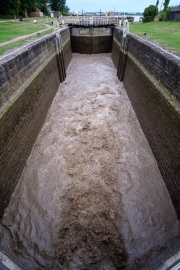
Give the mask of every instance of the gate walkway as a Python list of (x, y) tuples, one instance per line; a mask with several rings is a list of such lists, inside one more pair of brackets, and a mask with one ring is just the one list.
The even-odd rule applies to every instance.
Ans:
[[(71, 16), (64, 16), (66, 17), (61, 17), (61, 20), (60, 20), (63, 25), (65, 23), (71, 26), (72, 25), (89, 26), (112, 26), (119, 25), (121, 22), (121, 17), (109, 16)], [(122, 20), (124, 20), (123, 18)]]

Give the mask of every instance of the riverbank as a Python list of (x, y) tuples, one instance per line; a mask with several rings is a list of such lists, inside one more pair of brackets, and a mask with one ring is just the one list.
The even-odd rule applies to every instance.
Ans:
[(19, 47), (29, 40), (33, 38), (38, 38), (44, 35), (44, 34), (48, 34), (52, 32), (53, 30), (52, 24), (50, 24), (50, 20), (46, 22), (46, 18), (40, 18), (36, 19), (36, 23), (35, 24), (32, 17), (31, 19), (23, 20), (22, 22), (10, 20), (0, 22), (0, 55), (2, 55), (8, 50), (10, 50)]
[(167, 21), (169, 22), (159, 22), (139, 23), (134, 23), (130, 24), (130, 32), (135, 34), (139, 36), (144, 39), (146, 39), (167, 50), (171, 52), (176, 55), (180, 56), (180, 48), (179, 44), (180, 36), (180, 22), (173, 22)]

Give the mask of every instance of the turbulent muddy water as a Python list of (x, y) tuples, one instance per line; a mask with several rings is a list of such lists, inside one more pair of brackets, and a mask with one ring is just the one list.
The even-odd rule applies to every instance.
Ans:
[(122, 84), (116, 77), (116, 72), (109, 54), (91, 55), (79, 55), (75, 54), (68, 68), (66, 81), (60, 85), (59, 90), (48, 113), (46, 121), (38, 137), (1, 223), (1, 245), (13, 253), (25, 264), (31, 269), (61, 269), (65, 270), (92, 269), (103, 270), (128, 269), (151, 269), (150, 265), (154, 263), (177, 245), (176, 240), (179, 233), (179, 223), (154, 157), (146, 140)]

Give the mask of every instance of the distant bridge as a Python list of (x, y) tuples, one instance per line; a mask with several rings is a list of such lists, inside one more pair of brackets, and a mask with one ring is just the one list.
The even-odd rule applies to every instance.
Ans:
[(134, 18), (132, 17), (128, 17), (126, 20), (124, 16), (123, 17), (107, 16), (65, 16), (60, 18), (60, 23), (63, 24), (67, 24), (70, 26), (111, 26), (120, 25), (128, 19), (129, 20)]

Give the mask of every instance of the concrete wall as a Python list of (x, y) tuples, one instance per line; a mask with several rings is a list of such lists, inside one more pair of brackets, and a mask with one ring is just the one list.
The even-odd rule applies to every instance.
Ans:
[(107, 28), (103, 27), (99, 28), (95, 28), (91, 27), (93, 28), (71, 28), (71, 40), (72, 52), (77, 53), (87, 54), (108, 53), (112, 51), (113, 30), (113, 28)]
[[(125, 51), (127, 51), (127, 55), (124, 70), (123, 80), (125, 88), (130, 99), (139, 121), (156, 159), (161, 173), (164, 179), (178, 217), (180, 219), (180, 147), (179, 149), (180, 134), (180, 59), (148, 42), (129, 33), (127, 40), (128, 42)], [(123, 57), (119, 58), (122, 52), (122, 29), (115, 28), (114, 33), (112, 55), (112, 59), (117, 70)]]
[(47, 112), (62, 80), (60, 73), (63, 66), (67, 67), (71, 59), (70, 34), (69, 29), (67, 28), (60, 31), (62, 37), (64, 58), (59, 58), (60, 53), (57, 54), (55, 43), (55, 33), (34, 43), (26, 46), (22, 49), (2, 59), (0, 67), (1, 72), (0, 77), (0, 98), (1, 102), (0, 115), (0, 169), (0, 216), (2, 216), (5, 208), (9, 202), (14, 189), (38, 134), (45, 120)]

